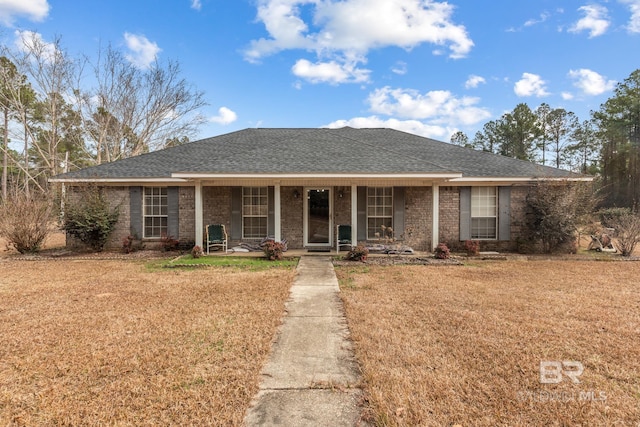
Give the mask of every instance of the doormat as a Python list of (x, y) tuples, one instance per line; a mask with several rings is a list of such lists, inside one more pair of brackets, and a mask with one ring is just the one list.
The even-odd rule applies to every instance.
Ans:
[(308, 251), (306, 252), (331, 252), (331, 248), (310, 248), (306, 250)]

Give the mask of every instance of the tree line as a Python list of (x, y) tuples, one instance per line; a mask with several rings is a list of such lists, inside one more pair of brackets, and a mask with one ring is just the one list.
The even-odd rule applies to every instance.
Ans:
[(203, 93), (188, 83), (181, 75), (179, 64), (173, 60), (163, 63), (157, 61), (146, 68), (139, 68), (133, 65), (124, 54), (111, 46), (100, 48), (93, 59), (83, 56), (74, 56), (64, 49), (60, 39), (47, 43), (32, 33), (24, 32), (16, 47), (0, 45), (0, 115), (2, 170), (1, 188), (2, 198), (6, 199), (9, 194), (51, 194), (47, 179), (59, 173), (137, 155), (149, 151), (187, 142), (206, 119), (197, 111), (206, 104)]
[(525, 103), (518, 104), (511, 112), (503, 114), (500, 118), (487, 122), (471, 139), (460, 130), (451, 136), (451, 143), (479, 150), (487, 151), (515, 158), (595, 176), (603, 197), (602, 206), (628, 207), (636, 211), (640, 200), (640, 68), (617, 85), (613, 95), (596, 111), (592, 111), (589, 119), (581, 121), (574, 113), (561, 108), (552, 108), (545, 102), (533, 110)]

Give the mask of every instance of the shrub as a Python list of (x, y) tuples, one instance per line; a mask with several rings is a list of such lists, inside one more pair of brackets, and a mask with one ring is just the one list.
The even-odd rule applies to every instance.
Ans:
[(174, 251), (178, 249), (180, 242), (172, 236), (165, 233), (163, 233), (160, 240), (161, 247), (163, 251)]
[(135, 234), (126, 236), (122, 240), (122, 249), (123, 253), (127, 254), (141, 250), (145, 247), (141, 240)]
[(358, 245), (351, 248), (349, 252), (345, 256), (345, 260), (356, 261), (365, 261), (369, 253), (368, 249), (363, 245)]
[(476, 256), (479, 254), (480, 246), (480, 242), (476, 240), (466, 240), (464, 243), (464, 247), (466, 252), (468, 256)]
[(281, 242), (278, 242), (274, 240), (267, 240), (263, 245), (263, 251), (268, 260), (282, 260), (284, 252), (286, 248), (285, 243)]
[(67, 203), (63, 221), (62, 229), (88, 246), (97, 251), (102, 251), (110, 234), (113, 230), (118, 220), (119, 214), (119, 207), (111, 208), (108, 202), (98, 187), (88, 187), (80, 191), (76, 198), (71, 199)]
[(556, 184), (543, 183), (531, 188), (526, 198), (526, 214), (525, 229), (526, 237), (531, 243), (531, 247), (541, 246), (543, 251), (547, 253), (562, 251), (570, 252), (575, 251), (578, 225), (586, 219), (592, 212), (597, 200), (590, 186), (583, 183), (566, 183)]
[(445, 243), (439, 243), (436, 248), (434, 252), (434, 257), (438, 259), (446, 259), (450, 258), (450, 251), (448, 247)]
[(191, 251), (191, 254), (194, 259), (196, 259), (202, 257), (204, 254), (203, 250), (200, 246), (196, 245), (196, 247), (195, 245)]
[(53, 214), (53, 208), (51, 203), (45, 200), (22, 195), (19, 195), (6, 199), (0, 207), (0, 236), (7, 240), (8, 246), (13, 247), (21, 254), (28, 253), (38, 252), (50, 231), (50, 225)]
[(614, 228), (619, 218), (630, 214), (631, 210), (628, 208), (613, 207), (607, 208), (600, 209), (597, 213), (599, 219), (602, 226), (608, 228)]
[(615, 246), (622, 256), (631, 256), (636, 246), (640, 241), (640, 218), (637, 214), (628, 213), (623, 215), (618, 216), (618, 218), (612, 222), (613, 228), (615, 228), (617, 238), (613, 240)]

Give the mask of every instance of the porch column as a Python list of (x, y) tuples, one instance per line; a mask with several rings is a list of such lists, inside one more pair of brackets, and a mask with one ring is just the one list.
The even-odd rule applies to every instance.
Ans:
[(278, 242), (282, 240), (281, 231), (281, 187), (279, 183), (274, 186), (274, 239)]
[(433, 183), (432, 186), (432, 250), (436, 250), (435, 249), (439, 243), (439, 187), (438, 183)]
[(203, 221), (203, 208), (202, 185), (202, 181), (195, 181), (195, 245), (200, 246), (204, 251), (203, 242), (203, 234), (204, 230)]
[(357, 221), (358, 217), (357, 204), (358, 197), (357, 196), (357, 186), (352, 184), (351, 189), (351, 236), (352, 246), (357, 246), (357, 234), (358, 226)]

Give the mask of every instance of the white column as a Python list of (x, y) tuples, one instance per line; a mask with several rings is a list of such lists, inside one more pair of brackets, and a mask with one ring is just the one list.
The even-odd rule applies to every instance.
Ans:
[(438, 183), (433, 183), (432, 186), (432, 250), (436, 248), (439, 243), (439, 187)]
[(195, 184), (195, 245), (199, 246), (205, 250), (203, 246), (203, 235), (204, 231), (203, 218), (203, 208), (202, 185), (202, 181), (196, 181)]
[(352, 237), (351, 235), (352, 246), (356, 246), (357, 244), (358, 214), (357, 209), (357, 186), (352, 184), (351, 189), (351, 229)]
[(281, 230), (281, 187), (279, 183), (274, 186), (274, 237), (275, 241), (282, 241)]

